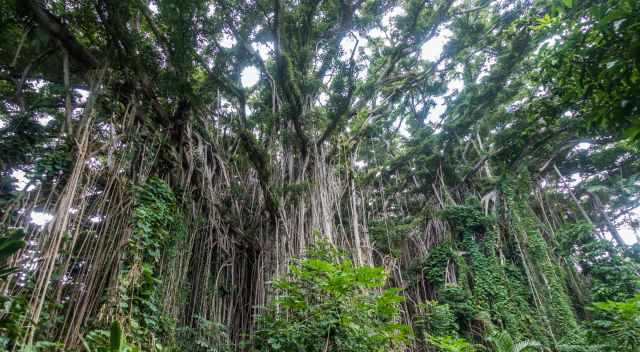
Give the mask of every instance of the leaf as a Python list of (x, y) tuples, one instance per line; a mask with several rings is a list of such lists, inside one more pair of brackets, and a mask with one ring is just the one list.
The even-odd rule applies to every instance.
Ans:
[(5, 268), (0, 268), (0, 279), (3, 279), (16, 272), (19, 269), (16, 267), (3, 267)]
[(4, 236), (0, 239), (0, 262), (3, 262), (16, 252), (22, 248), (26, 247), (26, 242), (23, 240), (24, 234), (21, 230), (11, 230), (9, 234)]
[(92, 352), (92, 351), (88, 343), (85, 339), (86, 338), (80, 337), (80, 339), (84, 349), (87, 351), (85, 352)]
[(110, 347), (112, 352), (119, 352), (123, 350), (122, 335), (122, 331), (120, 323), (116, 320), (114, 320), (111, 325), (110, 334)]
[(514, 352), (520, 352), (524, 351), (528, 349), (535, 349), (539, 350), (542, 346), (539, 342), (531, 340), (525, 340), (515, 344), (512, 350)]

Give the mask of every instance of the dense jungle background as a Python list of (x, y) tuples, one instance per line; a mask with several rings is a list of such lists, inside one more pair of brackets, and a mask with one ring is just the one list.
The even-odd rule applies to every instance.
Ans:
[(0, 351), (416, 351), (557, 351), (640, 352), (640, 0), (0, 0)]

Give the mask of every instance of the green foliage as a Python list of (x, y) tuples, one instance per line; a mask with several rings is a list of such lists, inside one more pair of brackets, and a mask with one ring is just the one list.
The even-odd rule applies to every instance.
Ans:
[(436, 245), (431, 248), (426, 256), (424, 256), (415, 260), (408, 269), (408, 273), (413, 277), (416, 278), (424, 276), (428, 280), (430, 284), (436, 287), (442, 287), (445, 283), (445, 270), (451, 261), (455, 260), (455, 255), (453, 251), (451, 243), (447, 242), (443, 242)]
[(478, 313), (477, 307), (473, 304), (472, 297), (469, 291), (460, 285), (448, 284), (438, 291), (438, 299), (440, 303), (447, 304), (453, 311), (457, 319), (457, 323), (460, 327), (460, 328), (468, 331), (470, 327), (471, 322)]
[(162, 282), (157, 273), (163, 258), (171, 258), (175, 252), (174, 246), (184, 233), (181, 214), (178, 208), (174, 193), (165, 182), (156, 178), (150, 178), (144, 185), (135, 188), (134, 230), (129, 242), (129, 248), (124, 266), (120, 274), (119, 297), (118, 307), (123, 314), (130, 317), (126, 327), (131, 329), (136, 342), (144, 346), (158, 339), (169, 342), (174, 334), (174, 323), (161, 309), (161, 292)]
[(447, 207), (441, 211), (440, 216), (448, 221), (452, 224), (454, 231), (462, 237), (465, 234), (473, 233), (474, 234), (485, 234), (492, 222), (491, 218), (483, 213), (479, 205), (471, 203), (466, 205), (453, 205)]
[(0, 236), (0, 280), (4, 279), (17, 270), (18, 268), (8, 266), (7, 262), (10, 257), (25, 246), (26, 242), (24, 240), (24, 231), (21, 229), (9, 229)]
[(498, 331), (487, 337), (487, 340), (492, 347), (492, 351), (497, 352), (521, 352), (539, 350), (543, 349), (540, 343), (532, 340), (526, 340), (515, 342), (512, 337), (508, 332), (504, 331)]
[(417, 219), (412, 217), (392, 217), (378, 220), (371, 220), (368, 225), (369, 232), (369, 236), (376, 249), (382, 253), (397, 255), (399, 254), (399, 248), (402, 241), (406, 239), (407, 235), (417, 228)]
[(419, 313), (414, 321), (416, 326), (416, 334), (422, 338), (428, 345), (440, 351), (463, 352), (475, 351), (474, 346), (462, 338), (459, 338), (459, 326), (457, 322), (456, 316), (448, 304), (441, 304), (436, 301), (428, 301), (418, 305)]
[(419, 314), (415, 321), (417, 332), (434, 336), (456, 335), (459, 328), (456, 322), (454, 313), (448, 304), (440, 304), (436, 301), (427, 301), (418, 305)]
[(177, 330), (176, 343), (180, 351), (187, 352), (230, 352), (234, 350), (230, 343), (226, 328), (223, 324), (216, 323), (199, 316), (195, 318), (195, 327), (179, 327)]
[(554, 93), (565, 102), (571, 102), (572, 107), (581, 113), (590, 123), (609, 130), (623, 129), (624, 136), (636, 141), (640, 138), (640, 123), (638, 103), (635, 99), (639, 93), (640, 71), (635, 54), (640, 46), (640, 40), (637, 35), (638, 17), (640, 6), (636, 0), (610, 0), (608, 1), (590, 1), (575, 7), (558, 15), (558, 19), (551, 24), (549, 30), (564, 31), (562, 43), (545, 51), (541, 55), (542, 76), (544, 84), (552, 87)]
[(45, 153), (43, 153), (42, 157), (37, 159), (33, 170), (29, 174), (30, 177), (42, 181), (52, 181), (56, 176), (63, 175), (69, 175), (74, 162), (73, 157), (75, 151), (73, 146), (73, 142), (69, 140), (65, 140), (60, 143), (53, 144), (53, 146), (47, 149)]
[(462, 338), (456, 338), (449, 336), (427, 336), (427, 342), (438, 349), (438, 351), (447, 352), (472, 352), (476, 351), (475, 346), (470, 343)]
[(387, 351), (408, 341), (410, 328), (397, 322), (399, 310), (397, 305), (404, 300), (398, 293), (398, 289), (388, 289), (380, 291), (386, 280), (386, 276), (382, 268), (368, 267), (357, 267), (348, 259), (336, 251), (322, 245), (310, 251), (308, 258), (296, 261), (290, 267), (290, 273), (288, 277), (275, 281), (273, 286), (276, 290), (276, 297), (259, 317), (254, 346), (257, 351)]
[(592, 311), (594, 318), (592, 322), (592, 329), (591, 338), (593, 343), (606, 345), (608, 349), (623, 352), (635, 352), (640, 351), (640, 292), (631, 298), (623, 301), (615, 301), (597, 302), (593, 304)]
[(40, 143), (47, 138), (47, 132), (45, 128), (39, 124), (33, 116), (27, 113), (14, 115), (11, 119), (7, 119), (5, 113), (1, 111), (0, 118), (3, 123), (0, 128), (0, 167), (0, 171), (6, 171), (11, 168), (28, 162), (42, 151)]
[(616, 247), (611, 242), (597, 238), (591, 234), (586, 237), (577, 238), (573, 243), (572, 250), (577, 265), (581, 268), (583, 275), (589, 278), (591, 301), (624, 300), (630, 298), (640, 289), (640, 279), (637, 274), (640, 270), (640, 261)]
[[(512, 276), (510, 271), (498, 257), (499, 246), (496, 222), (494, 218), (484, 213), (478, 204), (470, 201), (465, 205), (453, 205), (445, 208), (439, 215), (450, 223), (455, 236), (458, 240), (458, 248), (463, 255), (456, 261), (458, 269), (459, 285), (450, 287), (439, 292), (441, 298), (451, 299), (461, 323), (466, 330), (473, 329), (475, 335), (482, 335), (495, 324), (518, 334), (529, 329), (528, 325), (525, 321), (531, 318), (532, 312), (528, 301), (528, 290), (522, 290), (520, 286), (520, 278)], [(471, 329), (471, 324), (477, 325)]]
[[(10, 297), (1, 292), (0, 297), (0, 349), (7, 349), (14, 344), (23, 333), (22, 322), (24, 315), (27, 302), (23, 297)], [(9, 258), (26, 245), (24, 239), (24, 231), (21, 229), (7, 229), (0, 237), (0, 284), (2, 284), (7, 277), (18, 270), (18, 268), (9, 266), (7, 262)]]
[(514, 182), (503, 185), (510, 226), (515, 238), (515, 248), (524, 269), (531, 299), (533, 299), (536, 310), (538, 324), (545, 327), (545, 336), (533, 335), (544, 342), (554, 343), (558, 340), (572, 339), (577, 341), (580, 337), (579, 328), (576, 315), (572, 307), (565, 277), (557, 261), (553, 259), (549, 246), (542, 234), (536, 214), (530, 206), (527, 197), (517, 193), (515, 190), (527, 187), (529, 181), (525, 177), (521, 177)]
[(27, 352), (48, 351), (53, 351), (60, 350), (63, 346), (63, 344), (49, 341), (38, 341), (34, 343), (33, 344), (21, 347), (19, 351), (22, 352)]
[(25, 315), (28, 302), (22, 296), (12, 297), (4, 295), (0, 295), (0, 350), (9, 350), (17, 345), (18, 341), (24, 334), (24, 329), (22, 325)]
[(101, 330), (95, 330), (86, 335), (81, 341), (86, 352), (138, 352), (141, 350), (136, 347), (128, 345), (125, 339), (123, 330), (119, 322), (114, 320), (111, 324), (109, 331)]
[(151, 178), (142, 186), (137, 186), (134, 190), (136, 198), (136, 203), (134, 213), (134, 232), (130, 243), (130, 247), (135, 259), (139, 259), (146, 263), (156, 264), (160, 261), (163, 249), (176, 241), (178, 237), (176, 233), (171, 232), (179, 230), (180, 216), (177, 206), (175, 196), (173, 192), (165, 182), (157, 178)]

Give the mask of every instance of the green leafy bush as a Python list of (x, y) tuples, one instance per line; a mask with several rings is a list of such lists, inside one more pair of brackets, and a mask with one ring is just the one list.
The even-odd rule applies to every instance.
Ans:
[(513, 337), (506, 331), (497, 331), (487, 337), (487, 340), (492, 347), (492, 351), (499, 352), (515, 352), (534, 351), (539, 350), (543, 347), (539, 342), (532, 340), (523, 340), (518, 342), (514, 341)]
[(135, 203), (133, 218), (133, 232), (129, 241), (128, 249), (119, 277), (119, 308), (123, 316), (127, 316), (128, 320), (125, 324), (126, 331), (132, 331), (135, 342), (141, 346), (148, 345), (154, 341), (160, 340), (164, 343), (171, 343), (176, 324), (162, 309), (162, 281), (159, 275), (159, 269), (162, 259), (174, 255), (176, 243), (184, 234), (185, 230), (183, 226), (182, 219), (174, 192), (164, 181), (153, 176), (145, 184), (134, 187)]
[(411, 328), (397, 322), (399, 310), (397, 305), (404, 300), (398, 293), (398, 289), (382, 289), (386, 280), (386, 275), (382, 268), (372, 267), (357, 267), (348, 259), (324, 243), (310, 250), (308, 258), (296, 261), (290, 267), (290, 272), (288, 276), (273, 283), (276, 293), (276, 297), (259, 318), (254, 343), (255, 351), (356, 351), (360, 352), (373, 351), (387, 351), (408, 341)]
[(599, 343), (604, 343), (611, 351), (630, 352), (636, 352), (640, 351), (640, 292), (632, 298), (622, 301), (610, 301), (594, 303), (592, 308), (595, 318), (592, 323), (592, 341)]
[(199, 316), (195, 316), (195, 327), (178, 327), (176, 337), (177, 344), (181, 351), (186, 352), (229, 352), (234, 350), (230, 343), (226, 327), (222, 324), (208, 320)]
[(477, 349), (469, 342), (462, 338), (457, 338), (450, 336), (428, 336), (427, 341), (430, 345), (436, 347), (439, 351), (448, 352), (473, 352)]
[(128, 345), (125, 338), (121, 325), (118, 321), (113, 321), (109, 331), (101, 330), (96, 330), (89, 333), (82, 340), (83, 348), (88, 352), (137, 352), (140, 350), (133, 346)]
[(4, 279), (17, 270), (17, 268), (8, 266), (7, 262), (11, 256), (25, 246), (27, 244), (24, 240), (24, 231), (21, 229), (10, 229), (3, 234), (0, 238), (0, 280)]
[[(15, 342), (23, 332), (22, 326), (20, 322), (25, 313), (26, 301), (23, 297), (12, 297), (4, 294), (0, 294), (0, 349), (9, 349), (10, 345)], [(24, 239), (24, 231), (21, 229), (8, 229), (0, 238), (0, 285), (10, 275), (18, 269), (7, 264), (10, 257), (26, 245)]]
[(445, 336), (457, 334), (459, 327), (456, 321), (456, 317), (451, 307), (447, 304), (441, 304), (436, 301), (427, 301), (418, 305), (420, 313), (416, 319), (416, 327), (421, 334), (435, 336)]

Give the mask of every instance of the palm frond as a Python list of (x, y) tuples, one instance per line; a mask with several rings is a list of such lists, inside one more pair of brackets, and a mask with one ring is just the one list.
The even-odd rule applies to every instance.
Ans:
[(496, 352), (512, 352), (514, 345), (513, 339), (509, 333), (505, 331), (498, 331), (493, 334), (486, 339), (496, 347)]
[(524, 340), (515, 344), (512, 349), (512, 352), (521, 352), (529, 349), (534, 350), (539, 350), (542, 346), (538, 341), (532, 340)]

